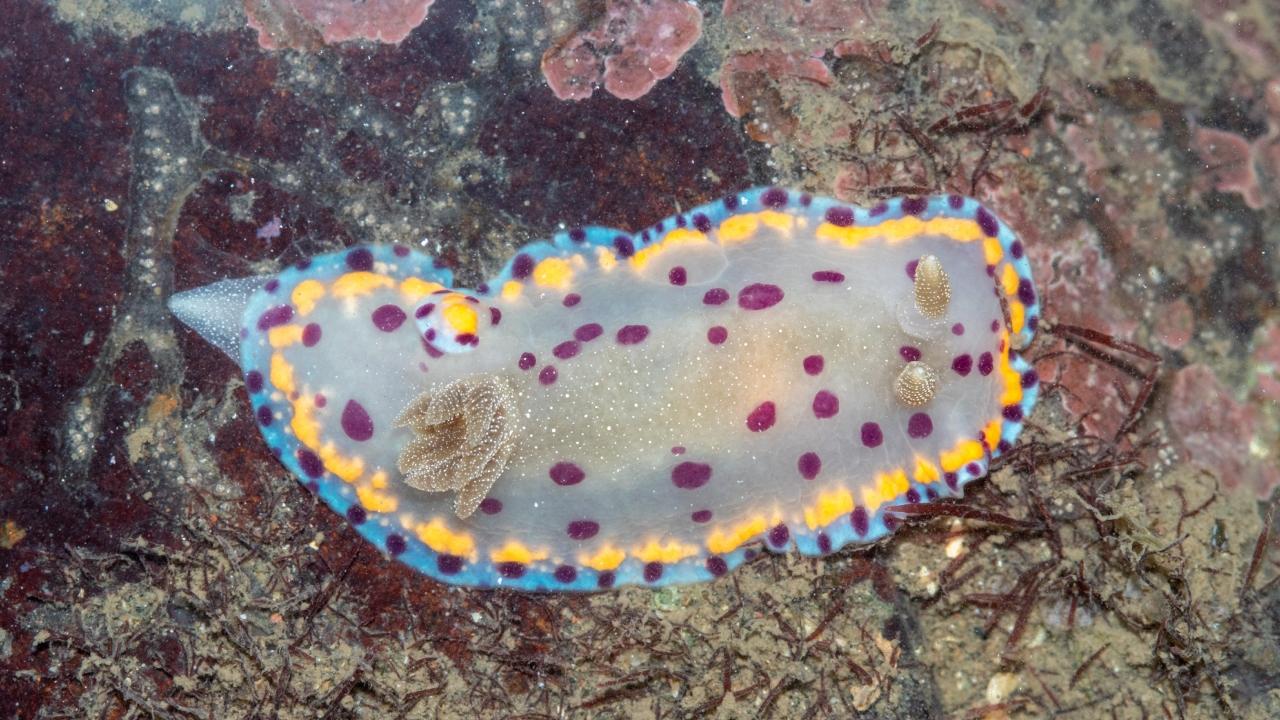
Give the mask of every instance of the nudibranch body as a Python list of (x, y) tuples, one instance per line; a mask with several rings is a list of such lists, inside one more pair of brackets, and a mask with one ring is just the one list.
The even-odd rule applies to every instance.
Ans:
[(460, 585), (538, 590), (594, 590), (627, 584), (664, 585), (723, 576), (760, 547), (820, 555), (883, 537), (898, 524), (892, 506), (957, 495), (1015, 441), (1038, 393), (1037, 375), (1019, 355), (1035, 331), (1040, 309), (1024, 249), (1010, 229), (974, 200), (955, 196), (894, 199), (866, 209), (779, 188), (758, 188), (688, 211), (634, 233), (601, 227), (577, 228), (519, 250), (494, 280), (473, 290), (453, 288), (451, 273), (404, 246), (365, 246), (313, 258), (271, 277), (230, 280), (177, 295), (170, 304), (177, 316), (240, 362), (260, 431), (283, 464), (378, 547), (431, 577)]

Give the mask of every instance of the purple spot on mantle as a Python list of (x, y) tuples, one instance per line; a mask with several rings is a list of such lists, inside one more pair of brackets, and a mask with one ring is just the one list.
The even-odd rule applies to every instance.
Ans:
[(776, 420), (776, 405), (771, 401), (765, 401), (751, 411), (746, 420), (746, 425), (749, 430), (753, 432), (762, 432), (767, 430), (773, 426)]
[(518, 280), (522, 280), (526, 278), (532, 273), (534, 266), (534, 260), (529, 254), (521, 253), (514, 258), (512, 268), (512, 276)]
[(522, 563), (516, 562), (499, 562), (495, 567), (499, 574), (508, 579), (518, 579), (524, 576), (527, 568)]
[(649, 333), (649, 328), (644, 325), (626, 325), (619, 329), (615, 338), (619, 344), (626, 345), (638, 344), (646, 339)]
[(837, 396), (827, 390), (822, 390), (816, 393), (812, 401), (812, 410), (815, 417), (819, 419), (826, 419), (835, 416), (839, 411), (839, 401)]
[(782, 547), (789, 541), (789, 531), (785, 524), (779, 524), (768, 531), (768, 542), (775, 547)]
[(371, 251), (366, 248), (358, 248), (348, 253), (346, 257), (346, 263), (349, 268), (354, 271), (370, 271), (373, 267), (373, 257)]
[(543, 385), (550, 385), (556, 382), (558, 376), (558, 372), (555, 366), (551, 365), (547, 365), (540, 371), (538, 376), (539, 382)]
[(569, 340), (561, 343), (555, 346), (552, 352), (555, 357), (562, 360), (567, 360), (579, 354), (581, 348), (580, 343), (573, 340)]
[(769, 208), (775, 209), (784, 207), (788, 201), (788, 195), (786, 191), (780, 188), (770, 188), (762, 194), (761, 199), (762, 205)]
[(585, 477), (585, 473), (575, 464), (571, 462), (559, 462), (552, 466), (549, 473), (550, 478), (558, 485), (563, 486), (571, 486), (580, 483)]
[(261, 315), (257, 323), (257, 329), (261, 331), (265, 331), (277, 326), (282, 325), (290, 321), (293, 316), (293, 308), (288, 305), (281, 305), (268, 310)]
[(407, 316), (402, 309), (395, 305), (387, 304), (381, 306), (374, 310), (371, 317), (374, 325), (380, 330), (384, 332), (391, 332), (397, 329), (405, 320)]
[(979, 372), (983, 377), (988, 375), (994, 370), (994, 361), (991, 352), (984, 352), (979, 356), (978, 367)]
[(576, 328), (573, 334), (575, 339), (581, 342), (588, 342), (597, 338), (603, 333), (603, 329), (601, 325), (597, 323), (587, 323)]
[(1017, 298), (1024, 304), (1029, 306), (1034, 304), (1036, 300), (1036, 295), (1034, 290), (1031, 285), (1030, 281), (1023, 277), (1019, 282), (1017, 290)]
[(323, 474), (324, 470), (323, 464), (317, 455), (305, 448), (299, 448), (296, 454), (300, 467), (304, 474), (311, 478), (318, 478)]
[(645, 565), (643, 571), (643, 576), (645, 581), (651, 583), (657, 582), (662, 576), (663, 572), (663, 565), (659, 562), (650, 562)]
[(907, 427), (907, 433), (911, 438), (920, 439), (927, 437), (933, 432), (933, 425), (930, 417), (927, 413), (919, 412), (910, 416)]
[(998, 233), (998, 224), (994, 217), (987, 211), (985, 207), (979, 207), (976, 214), (976, 220), (980, 228), (984, 234), (990, 237), (996, 237)]
[(906, 215), (913, 216), (918, 216), (922, 214), (927, 207), (927, 199), (918, 197), (909, 197), (902, 200), (901, 205), (902, 212)]
[(728, 572), (728, 566), (725, 560), (718, 556), (709, 556), (705, 562), (705, 565), (709, 573), (714, 577), (720, 577)]
[(853, 224), (854, 218), (854, 214), (852, 209), (844, 206), (836, 206), (828, 209), (825, 214), (825, 220), (831, 224), (840, 227), (847, 227)]
[(566, 529), (566, 533), (571, 539), (580, 541), (589, 539), (598, 534), (600, 528), (599, 523), (591, 520), (575, 520), (568, 523)]
[(784, 297), (783, 291), (776, 285), (761, 283), (753, 283), (743, 288), (738, 294), (738, 305), (745, 310), (757, 310), (766, 309), (779, 303)]
[(797, 468), (801, 476), (807, 480), (812, 480), (817, 477), (821, 469), (822, 464), (819, 455), (814, 452), (806, 452), (799, 457), (797, 464)]
[(873, 422), (866, 422), (861, 426), (860, 433), (860, 438), (863, 445), (869, 448), (875, 448), (882, 444), (883, 440), (883, 434), (881, 429), (877, 423)]
[(806, 374), (813, 376), (820, 374), (824, 368), (825, 362), (822, 355), (811, 355), (803, 358), (802, 365)]
[(402, 555), (407, 549), (407, 543), (405, 538), (398, 534), (392, 533), (387, 536), (385, 543), (387, 551), (394, 556)]
[(708, 482), (712, 474), (712, 469), (710, 465), (704, 463), (688, 462), (682, 462), (675, 466), (671, 473), (671, 478), (674, 485), (679, 488), (689, 490), (700, 488)]
[(869, 518), (866, 508), (862, 506), (856, 506), (851, 515), (851, 522), (853, 529), (858, 536), (865, 536), (869, 529)]
[(373, 423), (365, 408), (355, 400), (349, 400), (343, 410), (341, 417), (341, 425), (345, 434), (352, 439), (361, 442), (369, 440), (373, 436), (374, 430)]

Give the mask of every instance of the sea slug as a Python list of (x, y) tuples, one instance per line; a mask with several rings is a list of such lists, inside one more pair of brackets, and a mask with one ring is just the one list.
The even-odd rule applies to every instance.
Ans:
[(596, 226), (575, 228), (519, 250), (493, 280), (474, 289), (454, 288), (451, 273), (423, 254), (399, 245), (363, 246), (312, 258), (271, 276), (229, 280), (174, 295), (170, 305), (176, 316), (240, 363), (255, 418), (268, 445), (286, 467), (377, 547), (431, 577), (453, 584), (538, 590), (597, 590), (626, 584), (663, 585), (723, 576), (761, 547), (819, 556), (882, 537), (899, 523), (891, 506), (956, 496), (1015, 441), (1038, 393), (1037, 374), (1018, 353), (1033, 337), (1040, 309), (1024, 247), (1009, 228), (975, 200), (956, 196), (892, 199), (867, 209), (780, 188), (756, 188), (674, 216), (634, 233)]

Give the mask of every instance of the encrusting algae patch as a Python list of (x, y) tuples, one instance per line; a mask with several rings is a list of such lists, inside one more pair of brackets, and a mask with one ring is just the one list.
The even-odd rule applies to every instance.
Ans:
[(179, 294), (169, 304), (177, 316), (241, 363), (261, 432), (280, 461), (373, 543), (428, 576), (461, 585), (539, 590), (597, 590), (624, 584), (662, 585), (712, 579), (741, 564), (759, 546), (817, 556), (882, 537), (898, 525), (892, 506), (955, 496), (1015, 441), (1037, 397), (1038, 377), (1020, 355), (1036, 329), (1040, 309), (1023, 246), (1008, 227), (974, 200), (956, 196), (894, 199), (866, 209), (779, 188), (757, 188), (678, 215), (635, 233), (594, 226), (573, 229), (519, 250), (495, 279), (472, 290), (453, 287), (451, 272), (404, 246), (366, 246), (312, 258), (275, 276), (231, 280)]

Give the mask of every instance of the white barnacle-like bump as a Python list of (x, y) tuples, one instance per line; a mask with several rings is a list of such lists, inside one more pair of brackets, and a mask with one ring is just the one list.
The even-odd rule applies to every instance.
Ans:
[(427, 492), (455, 492), (454, 509), (458, 518), (466, 518), (475, 511), (505, 467), (513, 452), (518, 435), (517, 396), (508, 381), (496, 375), (473, 375), (456, 380), (440, 389), (426, 392), (416, 397), (396, 419), (395, 427), (410, 427), (415, 435), (398, 457), (398, 466), (408, 486)]
[(925, 255), (918, 260), (914, 278), (914, 296), (916, 305), (922, 314), (931, 318), (940, 318), (946, 314), (951, 296), (951, 290), (949, 278), (937, 256), (933, 255)]
[(918, 361), (911, 361), (902, 370), (895, 381), (895, 394), (903, 405), (914, 408), (926, 405), (936, 394), (938, 379), (938, 373), (925, 363)]

